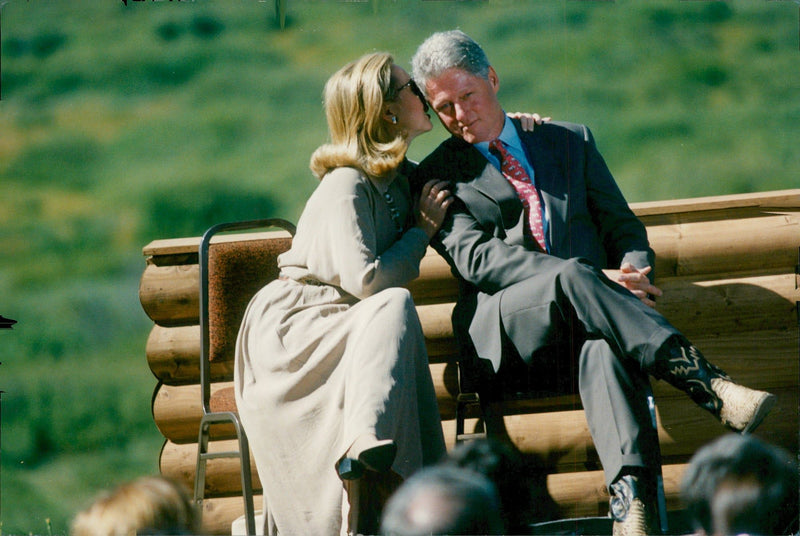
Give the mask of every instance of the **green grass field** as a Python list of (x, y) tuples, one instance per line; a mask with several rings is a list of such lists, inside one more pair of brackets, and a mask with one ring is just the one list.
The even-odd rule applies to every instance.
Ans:
[[(14, 329), (0, 332), (0, 389), (2, 393), (2, 460), (0, 514), (2, 534), (66, 534), (71, 517), (103, 488), (156, 470), (162, 440), (151, 419), (150, 400), (155, 384), (143, 352), (151, 324), (138, 303), (138, 281), (144, 267), (141, 248), (155, 238), (195, 236), (219, 221), (269, 215), (296, 220), (315, 182), (306, 166), (312, 150), (327, 139), (320, 95), (326, 78), (345, 62), (373, 49), (392, 51), (400, 65), (407, 65), (417, 45), (433, 31), (460, 27), (484, 45), (500, 76), (501, 97), (509, 111), (523, 110), (588, 124), (628, 200), (644, 201), (800, 187), (800, 128), (800, 15), (797, 2), (750, 0), (713, 1), (423, 0), (287, 0), (286, 28), (279, 28), (272, 3), (253, 0), (138, 1), (100, 0), (12, 0), (0, 3), (0, 247), (0, 315), (19, 320)], [(439, 125), (412, 147), (411, 157), (421, 159), (445, 137)]]

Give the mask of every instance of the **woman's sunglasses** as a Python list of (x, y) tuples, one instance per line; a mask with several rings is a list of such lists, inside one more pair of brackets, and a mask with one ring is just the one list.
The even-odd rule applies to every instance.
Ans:
[(410, 80), (395, 90), (395, 94), (398, 95), (403, 89), (408, 88), (420, 99), (423, 104), (424, 112), (428, 112), (428, 105), (426, 100), (424, 96), (414, 80), (412, 79), (408, 79)]

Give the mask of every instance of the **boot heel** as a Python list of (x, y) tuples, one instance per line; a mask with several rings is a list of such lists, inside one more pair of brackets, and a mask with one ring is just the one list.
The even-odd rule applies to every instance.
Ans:
[(359, 437), (353, 444), (338, 464), (337, 471), (342, 480), (352, 480), (360, 478), (366, 470), (377, 472), (385, 472), (389, 470), (396, 456), (397, 446), (392, 439), (378, 440), (374, 435), (366, 434)]
[(396, 444), (391, 440), (382, 440), (373, 446), (364, 450), (358, 454), (358, 461), (368, 469), (377, 472), (383, 472), (388, 471), (395, 459), (397, 450)]
[(338, 465), (337, 470), (339, 477), (343, 480), (355, 480), (362, 477), (364, 470), (364, 466), (359, 461), (352, 458), (343, 458)]

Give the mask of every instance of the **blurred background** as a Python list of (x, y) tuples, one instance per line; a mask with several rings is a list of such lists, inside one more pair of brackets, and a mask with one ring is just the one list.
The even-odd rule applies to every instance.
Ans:
[[(138, 302), (138, 282), (145, 265), (141, 249), (153, 239), (196, 236), (219, 221), (274, 215), (295, 221), (315, 184), (307, 166), (310, 153), (327, 138), (321, 95), (324, 82), (340, 65), (368, 51), (389, 50), (406, 67), (417, 45), (432, 32), (459, 27), (483, 44), (500, 76), (501, 98), (509, 111), (528, 111), (589, 125), (621, 188), (630, 202), (800, 188), (800, 52), (797, 1), (730, 0), (726, 2), (662, 0), (573, 1), (503, 0), (286, 0), (283, 28), (272, 0), (123, 1), (119, 0), (4, 0), (0, 4), (0, 315), (19, 321), (12, 330), (0, 330), (0, 388), (2, 395), (0, 534), (66, 534), (71, 518), (101, 490), (139, 475), (155, 473), (162, 440), (151, 419), (150, 402), (155, 383), (145, 360), (145, 344), (151, 325)], [(435, 130), (416, 141), (410, 156), (419, 160), (445, 138), (437, 120)]]

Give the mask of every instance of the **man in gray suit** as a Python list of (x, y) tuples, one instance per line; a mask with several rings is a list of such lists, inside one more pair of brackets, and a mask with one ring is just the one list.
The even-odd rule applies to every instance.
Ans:
[[(456, 199), (432, 245), (449, 263), (460, 282), (460, 297), (452, 318), (463, 352), (491, 374), (501, 372), (510, 360), (519, 359), (553, 384), (577, 365), (578, 388), (610, 492), (615, 534), (655, 534), (655, 481), (661, 454), (643, 393), (651, 375), (677, 386), (731, 429), (748, 432), (758, 425), (774, 402), (774, 395), (740, 386), (712, 364), (652, 307), (661, 291), (651, 283), (654, 258), (644, 227), (630, 210), (598, 150), (587, 126), (563, 123), (545, 123), (531, 132), (523, 132), (516, 121), (507, 118), (498, 100), (499, 78), (480, 46), (461, 31), (435, 33), (420, 46), (412, 61), (413, 77), (451, 136), (420, 164), (417, 176), (450, 180)], [(564, 354), (575, 360), (565, 365)]]

